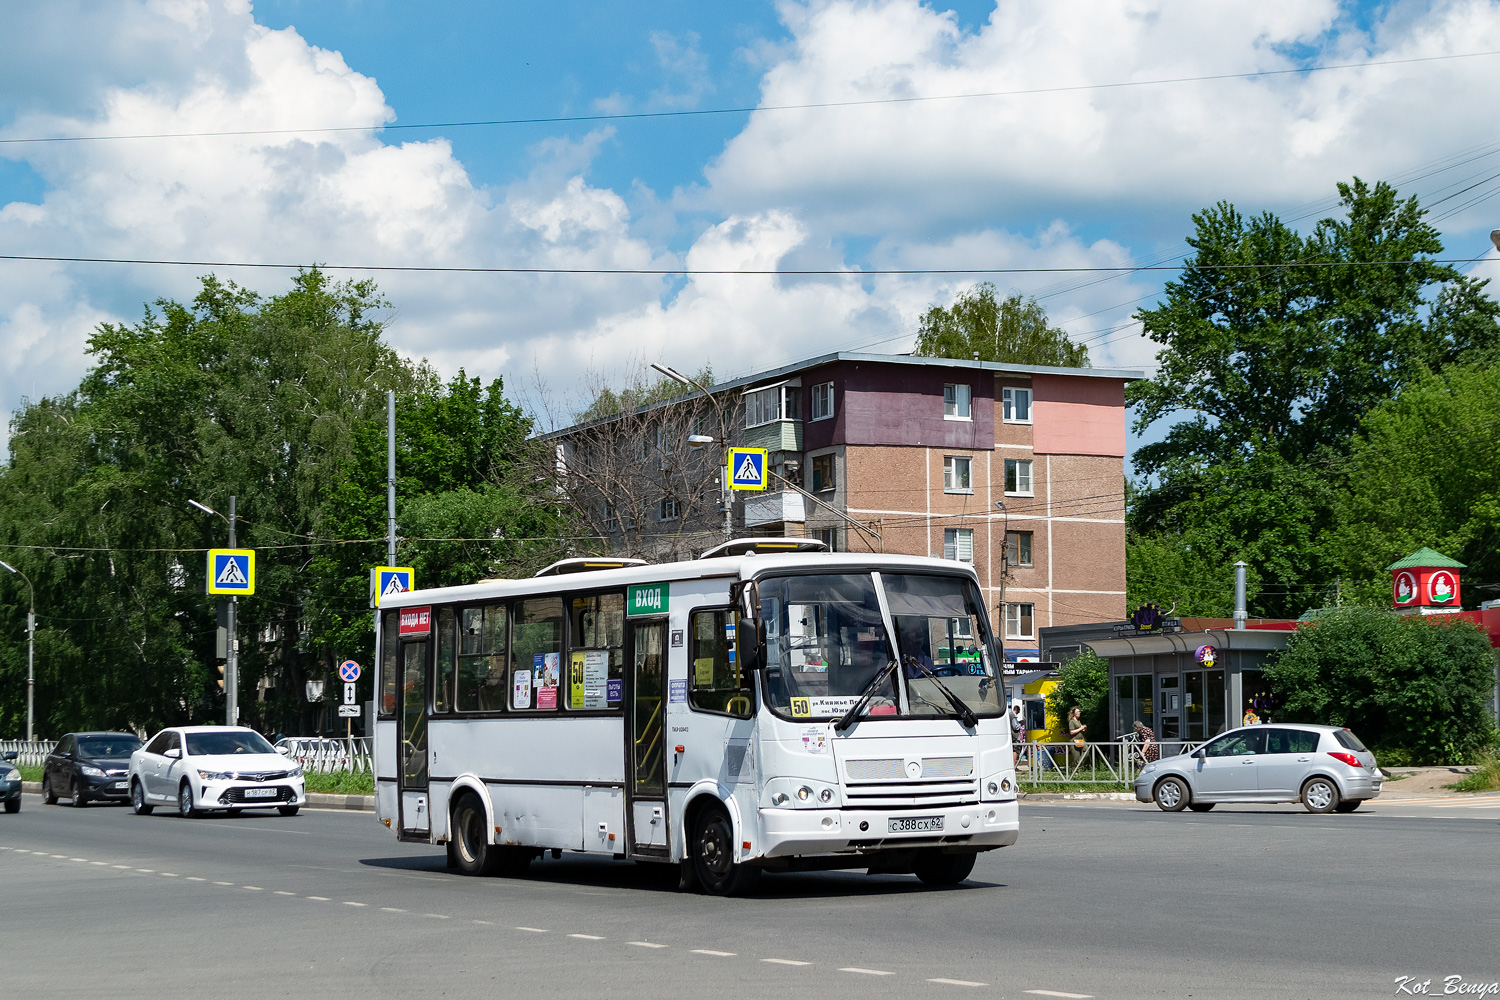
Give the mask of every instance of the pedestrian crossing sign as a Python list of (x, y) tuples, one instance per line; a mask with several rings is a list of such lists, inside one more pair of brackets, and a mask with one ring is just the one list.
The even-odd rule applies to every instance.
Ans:
[(409, 567), (400, 567), (378, 566), (371, 570), (371, 607), (380, 607), (383, 599), (405, 593), (414, 589), (414, 580), (413, 569)]
[(249, 596), (255, 593), (255, 554), (253, 550), (239, 549), (211, 549), (208, 553), (207, 576), (207, 592), (212, 595), (232, 595)]
[(765, 490), (768, 486), (767, 449), (731, 448), (728, 452), (728, 461), (731, 472), (731, 489), (736, 490)]

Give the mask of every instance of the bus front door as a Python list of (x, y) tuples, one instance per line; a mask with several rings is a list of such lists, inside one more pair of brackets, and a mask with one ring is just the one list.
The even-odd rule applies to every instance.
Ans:
[(637, 622), (629, 624), (630, 676), (631, 689), (627, 700), (630, 723), (626, 728), (628, 838), (631, 858), (665, 858), (669, 856), (666, 790), (666, 661), (666, 620), (652, 622)]
[(425, 839), (430, 833), (430, 820), (428, 786), (428, 709), (427, 704), (428, 640), (401, 643), (402, 709), (400, 719), (400, 738), (397, 745), (398, 755), (400, 830), (402, 836), (419, 836)]

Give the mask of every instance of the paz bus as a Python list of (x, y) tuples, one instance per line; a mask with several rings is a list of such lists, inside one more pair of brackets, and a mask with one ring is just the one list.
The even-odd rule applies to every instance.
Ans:
[(449, 865), (467, 874), (519, 874), (534, 858), (568, 851), (678, 865), (683, 884), (716, 895), (744, 891), (761, 872), (847, 868), (915, 875), (931, 885), (957, 884), (969, 875), (978, 853), (1013, 844), (1019, 835), (1017, 793), (998, 652), (973, 568), (953, 561), (888, 555), (832, 554), (812, 541), (760, 539), (726, 543), (695, 560), (652, 565), (637, 560), (569, 559), (528, 578), (406, 593), (381, 601), (377, 633), (376, 799), (379, 819), (401, 839), (446, 846)]

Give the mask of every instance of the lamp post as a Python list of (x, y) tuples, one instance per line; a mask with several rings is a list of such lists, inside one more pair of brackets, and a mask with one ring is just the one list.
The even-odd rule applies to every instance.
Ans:
[(27, 619), (28, 641), (27, 686), (27, 734), (28, 742), (35, 742), (34, 719), (34, 646), (35, 620), (34, 589), (32, 583), (27, 575), (4, 561), (0, 561), (0, 566), (11, 573), (21, 576), (28, 586), (29, 600), (29, 607)]
[[(1005, 640), (1008, 627), (1008, 611), (1005, 601), (1006, 580), (1008, 575), (1009, 561), (1009, 553), (1008, 510), (1003, 501), (995, 501), (994, 505), (1001, 513), (1004, 518), (1002, 533), (1002, 553), (1000, 579), (1000, 603), (1001, 619), (999, 633), (1001, 638), (1002, 659), (1004, 654)], [(1003, 673), (1003, 662), (1001, 668)]]
[[(237, 703), (238, 683), (237, 595), (230, 595), (228, 607), (225, 676), (224, 683), (226, 702), (226, 725), (233, 726), (238, 723), (238, 707)], [(236, 496), (229, 496), (229, 517), (191, 498), (188, 502), (194, 508), (224, 519), (228, 527), (228, 548), (236, 548)]]
[[(681, 384), (701, 391), (714, 407), (719, 418), (720, 430), (719, 443), (724, 447), (724, 460), (721, 472), (721, 499), (724, 516), (724, 537), (727, 542), (732, 539), (732, 508), (729, 478), (730, 474), (728, 461), (729, 429), (723, 406), (708, 389), (695, 380), (670, 367), (652, 363), (650, 367), (668, 378)], [(713, 443), (714, 439), (705, 435), (688, 435), (689, 446), (698, 446)]]

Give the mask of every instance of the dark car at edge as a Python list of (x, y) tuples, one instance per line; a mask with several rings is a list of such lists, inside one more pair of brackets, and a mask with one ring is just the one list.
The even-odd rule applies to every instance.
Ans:
[(43, 766), (42, 791), (45, 804), (55, 804), (60, 797), (68, 798), (75, 807), (81, 807), (91, 801), (129, 801), (128, 775), (129, 759), (132, 753), (141, 747), (142, 741), (133, 734), (113, 732), (81, 732), (66, 734), (47, 756)]

